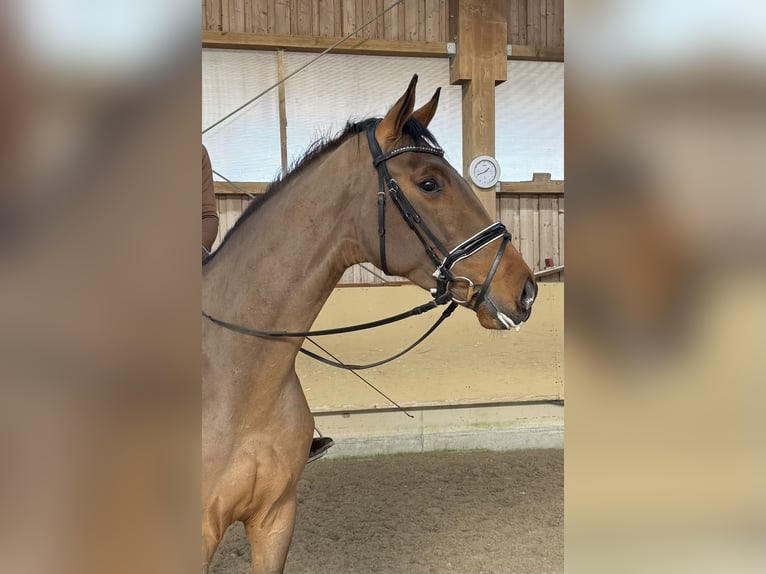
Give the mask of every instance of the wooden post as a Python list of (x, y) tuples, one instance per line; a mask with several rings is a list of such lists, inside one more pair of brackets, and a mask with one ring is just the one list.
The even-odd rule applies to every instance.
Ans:
[[(451, 36), (456, 40), (457, 53), (450, 58), (450, 80), (452, 84), (462, 84), (463, 174), (468, 179), (468, 169), (471, 162), (478, 155), (495, 155), (495, 86), (507, 79), (506, 61), (507, 27), (504, 4), (501, 0), (451, 0), (450, 5)], [(493, 189), (485, 190), (472, 185), (474, 191), (493, 219), (496, 219), (496, 195)]]
[(285, 54), (284, 50), (277, 50), (278, 78), (279, 83), (278, 90), (279, 120), (280, 137), (281, 159), (282, 176), (286, 175), (288, 167), (287, 152), (287, 127), (286, 104), (286, 91), (284, 79), (285, 77)]

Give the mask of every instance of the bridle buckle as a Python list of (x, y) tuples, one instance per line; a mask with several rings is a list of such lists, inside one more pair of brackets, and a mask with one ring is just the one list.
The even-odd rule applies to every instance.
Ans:
[[(472, 280), (466, 277), (460, 276), (454, 277), (447, 280), (446, 285), (446, 289), (451, 295), (451, 300), (458, 304), (468, 304), (474, 297), (478, 290)], [(462, 282), (466, 284), (466, 299), (461, 299), (456, 296), (453, 290), (453, 283)]]

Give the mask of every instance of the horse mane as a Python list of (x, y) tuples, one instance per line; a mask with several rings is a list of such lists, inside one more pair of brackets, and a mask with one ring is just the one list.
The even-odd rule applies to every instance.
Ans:
[[(368, 118), (357, 122), (348, 121), (343, 129), (336, 135), (329, 137), (321, 137), (310, 145), (306, 151), (291, 165), (286, 174), (277, 176), (275, 180), (269, 184), (265, 192), (251, 201), (221, 242), (217, 249), (205, 257), (202, 262), (203, 266), (215, 257), (220, 250), (241, 225), (254, 213), (260, 209), (265, 202), (287, 186), (291, 181), (309, 165), (335, 150), (350, 137), (365, 132), (370, 125), (379, 120), (379, 118)], [(430, 147), (440, 147), (435, 138), (428, 129), (412, 117), (406, 123), (402, 132), (412, 140), (412, 145), (422, 145)]]

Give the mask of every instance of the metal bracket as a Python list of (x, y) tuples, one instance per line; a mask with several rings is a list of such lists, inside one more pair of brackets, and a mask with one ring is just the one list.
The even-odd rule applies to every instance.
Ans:
[(456, 55), (457, 51), (457, 47), (456, 42), (448, 42), (447, 45), (447, 51), (448, 55), (453, 56), (451, 55)]
[(507, 44), (506, 49), (506, 55), (510, 57), (511, 55), (512, 57), (512, 44)]

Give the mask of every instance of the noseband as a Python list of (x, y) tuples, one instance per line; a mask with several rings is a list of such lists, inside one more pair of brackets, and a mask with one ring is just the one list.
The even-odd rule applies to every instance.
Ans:
[[(485, 297), (488, 287), (496, 272), (503, 254), (511, 237), (502, 223), (494, 223), (480, 231), (451, 250), (447, 250), (432, 232), (406, 197), (398, 184), (388, 171), (386, 163), (389, 159), (404, 153), (429, 153), (443, 158), (444, 152), (441, 148), (427, 146), (404, 146), (383, 154), (375, 136), (375, 131), (380, 119), (369, 126), (366, 133), (373, 161), (373, 165), (378, 173), (378, 231), (381, 269), (387, 274), (391, 274), (387, 267), (385, 234), (386, 236), (385, 219), (386, 190), (405, 221), (424, 247), (426, 253), (436, 267), (433, 275), (436, 280), (436, 288), (430, 290), (435, 299), (443, 300), (445, 293), (449, 293), (454, 303), (467, 304), (474, 300), (470, 308), (477, 309)], [(477, 288), (472, 280), (466, 277), (452, 275), (452, 268), (456, 263), (473, 255), (489, 244), (502, 237), (502, 239), (493, 263), (483, 284)], [(466, 299), (459, 299), (451, 292), (450, 287), (459, 283), (466, 283)], [(437, 256), (436, 250), (442, 257)]]

